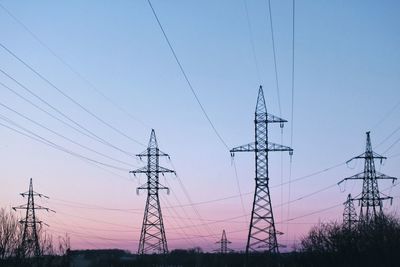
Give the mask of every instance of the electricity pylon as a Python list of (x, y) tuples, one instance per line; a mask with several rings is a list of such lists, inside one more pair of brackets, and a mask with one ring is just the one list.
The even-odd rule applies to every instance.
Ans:
[(268, 124), (273, 123), (279, 123), (282, 128), (286, 120), (267, 113), (267, 111), (262, 86), (260, 86), (257, 101), (255, 113), (255, 142), (234, 148), (230, 150), (232, 156), (237, 152), (255, 152), (255, 163), (256, 167), (255, 174), (255, 190), (251, 217), (247, 242), (246, 249), (246, 253), (262, 251), (274, 252), (278, 253), (279, 249), (277, 239), (277, 233), (275, 226), (270, 194), (269, 187), (268, 160), (268, 153), (275, 151), (288, 151), (292, 155), (293, 149), (289, 147), (269, 142), (268, 141)]
[(42, 255), (39, 242), (38, 229), (37, 224), (41, 227), (44, 223), (36, 218), (35, 210), (43, 210), (56, 212), (48, 208), (39, 205), (35, 205), (35, 196), (39, 197), (43, 197), (48, 199), (49, 197), (42, 194), (38, 193), (33, 190), (33, 185), (32, 178), (30, 178), (30, 183), (28, 192), (19, 194), (23, 197), (27, 196), (28, 200), (27, 204), (18, 206), (13, 208), (14, 210), (21, 209), (26, 210), (25, 220), (18, 221), (23, 225), (23, 229), (22, 240), (18, 252), (18, 257), (38, 257)]
[(220, 244), (220, 248), (217, 250), (215, 250), (219, 253), (224, 254), (234, 251), (232, 249), (228, 248), (228, 244), (229, 244), (233, 243), (231, 242), (227, 239), (225, 230), (223, 230), (221, 239), (219, 240), (221, 241), (217, 241), (216, 244)]
[(343, 223), (346, 228), (350, 230), (353, 229), (357, 222), (357, 216), (353, 201), (351, 194), (348, 194), (348, 196), (346, 202), (343, 203), (344, 205), (343, 219)]
[(382, 215), (382, 210), (383, 206), (382, 204), (383, 200), (391, 200), (391, 204), (393, 198), (384, 194), (381, 192), (379, 192), (378, 184), (378, 180), (389, 179), (393, 183), (397, 178), (388, 176), (384, 174), (380, 173), (375, 170), (375, 159), (379, 159), (381, 163), (387, 158), (380, 155), (374, 152), (373, 152), (371, 143), (370, 132), (366, 132), (367, 137), (366, 144), (366, 151), (360, 155), (352, 158), (347, 163), (355, 159), (364, 159), (364, 171), (355, 175), (346, 178), (339, 182), (339, 184), (347, 180), (363, 180), (363, 185), (361, 195), (359, 198), (354, 198), (354, 200), (358, 200), (361, 206), (360, 210), (359, 219), (361, 221), (367, 221), (374, 220), (377, 216)]
[(159, 183), (159, 174), (170, 173), (175, 173), (175, 171), (159, 166), (159, 157), (164, 156), (169, 157), (167, 154), (159, 150), (156, 138), (155, 131), (152, 129), (149, 143), (147, 149), (142, 153), (137, 155), (140, 159), (143, 157), (147, 157), (147, 166), (129, 172), (135, 174), (147, 174), (147, 183), (137, 188), (137, 193), (141, 190), (147, 190), (147, 198), (142, 227), (138, 250), (138, 254), (157, 253), (164, 254), (168, 253), (167, 239), (165, 233), (162, 215), (158, 191), (161, 190), (170, 190)]

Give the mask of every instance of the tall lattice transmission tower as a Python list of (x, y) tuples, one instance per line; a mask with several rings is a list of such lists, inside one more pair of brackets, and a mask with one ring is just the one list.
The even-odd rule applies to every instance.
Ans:
[(339, 184), (347, 180), (362, 180), (363, 184), (362, 191), (360, 197), (353, 199), (358, 200), (361, 207), (359, 217), (360, 221), (367, 221), (375, 219), (378, 216), (382, 214), (383, 200), (391, 200), (392, 203), (392, 197), (386, 195), (379, 191), (378, 184), (378, 180), (382, 180), (387, 179), (392, 180), (392, 184), (397, 178), (388, 176), (384, 174), (380, 173), (375, 170), (375, 159), (379, 159), (381, 163), (387, 158), (374, 152), (372, 149), (370, 134), (370, 131), (366, 132), (367, 137), (366, 142), (366, 151), (360, 155), (352, 158), (347, 163), (355, 159), (364, 159), (364, 171), (355, 175), (346, 178), (339, 182)]
[(169, 157), (169, 155), (159, 150), (154, 129), (153, 131), (152, 129), (149, 143), (147, 148), (143, 153), (136, 155), (140, 158), (147, 157), (147, 166), (129, 172), (135, 174), (146, 174), (147, 178), (147, 183), (137, 188), (137, 193), (140, 190), (147, 190), (147, 198), (138, 250), (138, 254), (157, 253), (163, 254), (168, 253), (168, 249), (161, 209), (158, 191), (161, 190), (169, 190), (168, 188), (160, 184), (159, 179), (159, 174), (170, 173), (175, 173), (175, 171), (159, 166), (159, 157), (164, 156)]
[(23, 225), (23, 229), (22, 240), (20, 246), (18, 250), (18, 257), (38, 257), (42, 255), (42, 253), (39, 242), (39, 237), (38, 232), (43, 223), (43, 222), (37, 219), (36, 214), (36, 210), (43, 210), (56, 212), (48, 208), (35, 204), (35, 197), (39, 197), (50, 198), (42, 194), (38, 193), (33, 190), (33, 182), (31, 177), (30, 179), (29, 191), (19, 194), (23, 197), (27, 197), (27, 204), (18, 206), (12, 208), (16, 211), (18, 209), (26, 210), (25, 219), (18, 221)]
[(223, 230), (222, 235), (220, 240), (215, 243), (220, 245), (220, 248), (216, 250), (218, 253), (225, 254), (233, 251), (232, 249), (228, 248), (228, 244), (230, 244), (233, 242), (230, 242), (227, 238), (225, 230)]
[(262, 86), (260, 86), (257, 101), (255, 113), (255, 142), (234, 148), (230, 150), (233, 157), (235, 152), (255, 152), (255, 190), (248, 236), (246, 248), (246, 253), (263, 251), (274, 252), (279, 252), (277, 237), (278, 232), (276, 231), (271, 201), (269, 186), (268, 161), (268, 153), (274, 151), (288, 151), (292, 155), (293, 149), (289, 147), (269, 142), (268, 141), (268, 124), (273, 123), (279, 123), (282, 128), (286, 120), (267, 113), (267, 109)]
[(351, 194), (348, 194), (347, 200), (342, 204), (344, 204), (343, 221), (344, 226), (348, 229), (353, 229), (357, 222), (358, 222), (357, 217), (357, 216), (353, 200), (351, 196)]

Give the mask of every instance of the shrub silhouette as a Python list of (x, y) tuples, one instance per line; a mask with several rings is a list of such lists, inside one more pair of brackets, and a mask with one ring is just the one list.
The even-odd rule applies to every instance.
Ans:
[[(325, 266), (399, 266), (400, 238), (400, 220), (391, 215), (382, 215), (368, 221), (360, 221), (350, 228), (344, 224), (340, 224), (336, 222), (321, 224), (313, 227), (306, 236), (301, 239), (301, 251), (310, 257), (316, 259)], [(327, 264), (323, 264), (326, 260)]]

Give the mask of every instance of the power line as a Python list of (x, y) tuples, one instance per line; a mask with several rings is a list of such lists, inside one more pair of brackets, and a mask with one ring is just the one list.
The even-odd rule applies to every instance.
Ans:
[[(92, 239), (104, 240), (108, 242), (127, 242), (136, 243), (136, 241), (130, 239), (114, 238), (109, 238), (96, 235), (92, 233), (89, 233), (90, 234), (89, 236), (87, 231), (84, 232), (86, 233), (82, 233), (74, 230), (62, 228), (58, 226), (55, 227), (52, 227), (60, 230), (59, 231), (59, 232), (64, 231), (69, 233), (67, 234), (72, 234), (77, 236), (84, 237)], [(78, 226), (74, 226), (79, 228), (81, 228)], [(68, 227), (68, 225), (64, 225), (67, 227)]]
[[(83, 126), (79, 123), (75, 121), (47, 101), (31, 90), (23, 84), (16, 79), (0, 68), (0, 72), (17, 84), (27, 92), (34, 97), (60, 115), (78, 127), (77, 128), (55, 116), (37, 105), (30, 100), (20, 94), (13, 89), (0, 82), (1, 85), (6, 88), (11, 92), (21, 98), (35, 107), (58, 121), (80, 133), (94, 140), (103, 144), (111, 147), (131, 157), (135, 157), (132, 154), (110, 143), (93, 132)], [(83, 129), (79, 130), (78, 128)], [(83, 131), (88, 132), (84, 133)]]
[(279, 86), (278, 73), (276, 55), (275, 41), (273, 25), (272, 12), (270, 0), (268, 0), (268, 7), (270, 22), (271, 37), (272, 43), (273, 57), (275, 74), (275, 78), (277, 93), (278, 103), (279, 111), (279, 115), (282, 116), (282, 112), (280, 94), (280, 90)]
[[(179, 228), (176, 230), (180, 230), (183, 235), (185, 240), (193, 245), (195, 244), (189, 239), (189, 235), (187, 233), (184, 228), (181, 228), (181, 224), (179, 220), (172, 216), (167, 216), (167, 218), (172, 218), (174, 222), (173, 226), (174, 225), (175, 225)], [(178, 218), (179, 216), (178, 212), (174, 209), (172, 209), (172, 211)], [(164, 201), (168, 204), (166, 205), (170, 205), (168, 199), (162, 197), (163, 201)], [(171, 229), (167, 227), (166, 227), (169, 231)], [(198, 230), (197, 227), (196, 230)], [(200, 233), (199, 231), (198, 233)]]
[[(138, 211), (143, 209), (128, 209), (130, 208), (123, 209), (119, 208), (101, 207), (85, 207), (81, 205), (77, 205), (61, 203), (54, 203), (52, 204), (59, 205), (69, 207), (77, 209), (92, 210), (99, 210), (106, 211), (121, 212), (131, 214), (138, 214), (136, 215), (142, 214), (142, 213)], [(169, 207), (167, 210), (171, 209), (172, 211), (176, 216), (166, 215), (163, 217), (181, 220), (187, 220), (191, 222), (189, 223), (194, 224), (192, 220), (196, 220), (196, 218), (189, 217), (188, 215), (184, 215), (187, 217), (181, 217), (175, 208), (176, 207), (184, 207), (184, 205), (177, 206), (173, 205), (169, 202), (167, 198), (163, 197), (162, 196), (163, 201), (165, 201)], [(108, 230), (104, 229), (104, 230), (105, 231), (128, 232), (133, 232), (130, 230)], [(243, 221), (230, 221), (230, 223), (234, 223), (243, 224)], [(204, 219), (204, 221), (214, 222), (218, 220), (212, 219)], [(90, 229), (95, 230), (102, 231), (103, 229), (96, 229), (91, 227)], [(179, 221), (174, 223), (175, 224), (180, 225)], [(135, 228), (136, 230), (140, 230), (140, 228)], [(169, 229), (171, 228), (165, 227)]]
[(161, 30), (166, 41), (174, 57), (174, 58), (178, 65), (180, 70), (184, 77), (192, 93), (195, 98), (205, 117), (216, 135), (221, 142), (225, 147), (229, 151), (229, 147), (224, 140), (220, 134), (217, 130), (207, 113), (201, 102), (188, 77), (171, 43), (164, 29), (152, 4), (150, 0), (147, 0), (148, 3), (156, 20), (158, 25)]
[[(293, 179), (292, 179), (290, 183), (293, 183), (296, 182), (309, 178), (320, 174), (331, 170), (346, 164), (346, 162), (341, 162), (343, 163), (336, 164), (330, 167), (314, 172), (310, 174), (306, 175)], [(289, 182), (290, 181), (279, 184), (270, 186), (270, 188), (272, 188), (279, 187), (284, 185), (289, 184)]]
[(394, 158), (400, 156), (400, 153), (395, 154), (387, 157), (390, 158)]
[[(190, 196), (190, 195), (187, 190), (183, 183), (178, 174), (176, 174), (177, 179), (180, 186), (185, 196), (189, 202), (190, 205), (200, 221), (204, 221), (202, 217), (197, 209), (195, 205), (192, 204), (193, 202)], [(210, 234), (214, 234), (208, 226), (207, 225), (206, 229)], [(173, 169), (176, 171), (176, 169), (171, 160), (170, 162), (171, 164)]]
[[(190, 223), (193, 223), (193, 219), (188, 216), (186, 211), (181, 203), (179, 199), (176, 195), (174, 191), (175, 190), (172, 190), (172, 194), (175, 199), (176, 200), (178, 204), (176, 207), (180, 207), (182, 210), (184, 214), (185, 217), (186, 215), (186, 219), (188, 219)], [(167, 211), (171, 209), (179, 218), (179, 215), (177, 211), (175, 210), (175, 206), (171, 205), (167, 198), (164, 198), (167, 203), (168, 207)], [(201, 234), (200, 230), (196, 228), (197, 233)], [(167, 180), (166, 179), (167, 186), (171, 187), (170, 186)], [(207, 242), (209, 241), (205, 240), (206, 243), (209, 243)]]
[[(119, 228), (124, 225), (122, 225), (108, 222), (80, 216), (77, 216), (65, 213), (60, 213), (62, 214), (73, 217), (90, 221), (98, 222), (106, 224), (114, 225), (119, 226)], [(189, 242), (193, 245), (194, 243), (189, 239), (194, 239), (191, 237), (185, 232), (184, 228), (189, 228), (186, 226), (187, 227), (176, 226), (178, 227), (167, 228), (170, 230), (180, 230), (182, 234), (183, 232), (185, 236), (186, 237), (180, 238), (179, 237), (179, 241), (181, 239), (185, 240)], [(102, 231), (108, 231), (115, 232), (115, 230), (103, 229), (98, 229), (98, 228), (95, 230)], [(175, 224), (179, 225), (179, 222), (172, 216), (168, 216), (169, 218), (173, 218), (175, 223)], [(93, 228), (87, 228), (79, 226), (79, 228), (90, 230), (93, 230)], [(118, 232), (131, 232), (133, 231), (128, 231), (118, 230)], [(130, 227), (126, 226), (127, 228), (132, 229), (131, 225)], [(178, 240), (178, 238), (174, 238), (176, 239), (170, 239), (173, 240)], [(204, 237), (201, 235), (197, 236), (200, 237)], [(114, 240), (121, 240), (119, 239), (111, 239)], [(122, 240), (126, 241), (126, 238)], [(68, 227), (70, 226), (63, 224)], [(74, 223), (74, 227), (76, 226)]]
[[(191, 91), (202, 111), (209, 124), (218, 138), (228, 151), (229, 147), (224, 140), (218, 131), (208, 115), (198, 96), (183, 67), (169, 39), (153, 6), (150, 0), (148, 0), (148, 3), (156, 20), (158, 25), (161, 30), (166, 41), (172, 53), (174, 58), (178, 65), (180, 70), (184, 77)], [(195, 209), (196, 214), (198, 215), (201, 221), (201, 217), (197, 210)], [(190, 200), (189, 196), (185, 190), (184, 191), (184, 192), (186, 196)], [(181, 182), (178, 176), (178, 180), (181, 184)], [(238, 191), (241, 192), (240, 186)], [(237, 179), (237, 184), (239, 185), (238, 181)]]
[(293, 134), (294, 116), (294, 99), (295, 79), (295, 12), (296, 8), (295, 4), (295, 0), (292, 0), (292, 61), (291, 90), (291, 135), (290, 139), (291, 145), (292, 148), (293, 140)]
[(129, 166), (133, 165), (127, 162), (116, 159), (103, 153), (97, 151), (91, 148), (77, 142), (49, 128), (38, 122), (37, 122), (30, 118), (17, 111), (6, 105), (0, 102), (0, 106), (1, 106), (10, 111), (25, 119), (38, 126), (72, 143), (87, 150), (97, 154), (114, 161), (128, 166)]
[[(206, 224), (214, 224), (224, 222), (230, 222), (235, 219), (241, 218), (245, 217), (242, 215), (238, 215), (240, 216), (236, 216), (218, 220), (208, 220), (212, 222), (206, 223), (204, 222), (200, 224), (190, 225), (179, 227), (170, 228), (170, 230), (174, 229), (189, 228), (195, 227), (202, 226)], [(326, 211), (342, 205), (342, 203), (327, 207), (298, 216), (291, 218), (287, 220), (283, 220), (276, 223), (279, 224), (286, 223), (286, 222), (295, 220)], [(82, 219), (91, 221), (104, 223), (106, 224), (115, 225), (119, 227), (131, 228), (131, 226), (118, 224), (84, 217), (80, 216), (73, 215), (61, 212), (58, 213)], [(297, 199), (291, 202), (295, 202), (305, 198), (316, 194), (322, 192), (328, 188), (326, 187), (310, 193), (302, 196)], [(382, 190), (382, 191), (386, 191), (400, 184), (400, 182), (393, 185)], [(203, 237), (218, 236), (213, 234), (211, 235), (206, 235)], [(277, 206), (284, 204), (285, 205), (288, 203), (282, 203)], [(238, 230), (241, 231), (247, 231), (248, 229), (244, 230)], [(330, 189), (333, 186), (329, 186)], [(72, 203), (77, 203), (76, 201)], [(306, 224), (311, 224), (310, 222)]]
[[(278, 222), (278, 224), (280, 223), (284, 223), (284, 222), (296, 220), (302, 218), (319, 213), (332, 209), (339, 206), (342, 206), (342, 203), (335, 205), (325, 208), (309, 213), (298, 216), (285, 221)], [(396, 186), (400, 183), (397, 183), (393, 185), (382, 190), (383, 191), (389, 190), (390, 189)]]
[[(188, 207), (193, 206), (204, 205), (227, 200), (234, 199), (240, 197), (240, 194), (232, 195), (215, 199), (197, 202), (189, 201), (191, 203), (168, 206), (164, 206), (163, 209), (166, 209), (180, 207)], [(120, 211), (118, 210), (129, 211), (138, 211), (142, 209), (132, 209), (128, 208), (124, 209), (99, 206), (94, 204), (90, 204), (79, 202), (61, 199), (57, 198), (53, 198), (54, 201), (59, 201), (67, 203), (71, 203), (73, 204), (86, 206), (95, 209), (113, 210)], [(345, 162), (337, 164), (319, 171), (314, 172), (308, 175), (305, 175), (292, 180), (293, 183), (312, 177), (325, 172), (329, 171), (345, 164)], [(274, 185), (269, 188), (276, 188), (288, 184), (288, 181), (283, 183)], [(315, 195), (315, 192), (311, 192), (305, 196), (302, 196), (298, 198), (302, 199), (311, 195)], [(247, 192), (242, 194), (242, 196), (250, 195), (254, 192)], [(323, 189), (316, 190), (322, 192), (328, 188), (323, 188)], [(296, 202), (294, 200), (289, 203)], [(334, 186), (330, 185), (329, 188)], [(173, 163), (171, 162), (171, 163), (173, 167)], [(185, 189), (187, 192), (186, 188)]]
[[(127, 209), (117, 208), (105, 207), (77, 202), (58, 199), (54, 199), (52, 200), (81, 205), (79, 206), (71, 206), (71, 207), (87, 209), (116, 211), (127, 212), (139, 211), (141, 209), (135, 209), (125, 208)], [(306, 194), (296, 198), (290, 201), (281, 203), (273, 206), (275, 208), (287, 205), (302, 200), (320, 193), (337, 186), (337, 182), (328, 186)], [(208, 204), (217, 202), (230, 199), (237, 198), (239, 195), (234, 195), (229, 197), (194, 203), (190, 204), (186, 204), (170, 205), (163, 207), (163, 209), (173, 209), (179, 207), (181, 208), (191, 206)], [(245, 195), (249, 195), (253, 193), (250, 192)], [(245, 217), (248, 215), (244, 215), (240, 217)], [(190, 219), (185, 217), (181, 217), (181, 218)], [(204, 218), (203, 221), (207, 221)]]
[(400, 106), (400, 101), (399, 101), (389, 110), (388, 111), (372, 128), (372, 129), (376, 129), (379, 126), (390, 117), (393, 112)]
[(248, 220), (247, 218), (246, 211), (244, 206), (243, 195), (241, 191), (241, 189), (238, 175), (237, 168), (234, 158), (232, 158), (232, 162), (234, 169), (236, 181), (239, 194), (241, 205), (242, 211), (243, 213), (246, 217), (246, 221)]
[[(63, 233), (68, 232), (68, 234), (72, 234), (72, 235), (81, 237), (82, 239), (83, 237), (87, 244), (92, 244), (86, 240), (85, 237), (88, 238), (93, 239), (94, 233), (93, 236), (89, 236), (87, 235), (87, 231), (86, 229), (85, 234), (79, 234), (81, 233), (74, 231), (69, 230), (71, 229), (65, 230), (67, 229), (61, 229), (60, 231), (64, 231), (60, 233), (65, 234)], [(53, 217), (53, 218), (57, 223), (55, 224), (56, 226), (56, 228), (58, 228), (57, 226), (61, 225), (62, 225), (69, 228), (69, 225), (65, 224), (64, 222), (59, 220), (57, 217)], [(108, 242), (106, 243), (113, 242), (115, 243), (115, 240), (107, 239), (109, 238), (99, 237), (96, 234), (95, 239), (101, 240), (105, 240)], [(81, 226), (75, 225), (73, 226), (74, 230), (78, 227), (78, 228), (83, 229), (83, 227)], [(54, 230), (51, 230), (57, 232), (59, 231)], [(95, 244), (94, 247), (96, 247), (98, 248)]]
[(387, 141), (393, 136), (400, 130), (400, 126), (398, 127), (394, 130), (385, 138), (379, 143), (377, 143), (379, 144), (374, 147), (377, 148), (379, 147)]
[(281, 207), (304, 199), (315, 195), (320, 193), (337, 186), (337, 183), (335, 183), (333, 184), (328, 186), (312, 192), (304, 195), (295, 199), (279, 204), (274, 206), (274, 208), (279, 207)]
[(128, 225), (120, 224), (112, 222), (105, 221), (96, 219), (83, 217), (84, 216), (75, 215), (63, 212), (58, 212), (58, 214), (60, 214), (71, 217), (76, 218), (83, 220), (105, 224), (116, 226), (120, 228), (122, 227), (130, 229), (132, 228), (132, 225)]
[(40, 78), (57, 91), (62, 95), (80, 108), (100, 122), (113, 130), (119, 134), (136, 143), (142, 146), (146, 146), (144, 144), (126, 134), (101, 118), (85, 107), (73, 98), (67, 94), (53, 83), (36, 70), (31, 66), (19, 57), (13, 52), (4, 45), (5, 44), (0, 43), (0, 45), (5, 51), (11, 55), (26, 67), (34, 73)]
[[(0, 123), (0, 126), (2, 126), (22, 135), (39, 142), (47, 145), (51, 147), (69, 154), (76, 157), (92, 162), (98, 164), (124, 172), (128, 171), (128, 169), (123, 168), (102, 162), (88, 157), (72, 151), (67, 149), (48, 140), (44, 138), (21, 126), (7, 118), (1, 115), (0, 114), (0, 119), (20, 129), (23, 130), (22, 131), (18, 130), (10, 126)], [(27, 133), (21, 132), (23, 131)]]
[(400, 138), (399, 138), (395, 140), (396, 141), (392, 143), (383, 153), (384, 154), (385, 154), (390, 150), (399, 142), (400, 142)]
[(68, 63), (52, 49), (31, 30), (19, 19), (0, 3), (0, 7), (18, 24), (27, 32), (43, 47), (47, 50), (73, 73), (88, 85), (89, 87), (100, 95), (123, 113), (124, 113), (129, 117), (137, 122), (138, 122), (147, 128), (152, 128), (138, 118), (134, 116), (119, 105), (109, 97), (106, 95), (84, 76)]
[(340, 203), (335, 205), (312, 212), (295, 217), (288, 219), (283, 221), (277, 222), (277, 224), (284, 223), (286, 222), (295, 220), (306, 217), (323, 212), (330, 210), (339, 206), (342, 206), (342, 203)]
[[(290, 137), (290, 147), (293, 147), (293, 143), (294, 121), (294, 100), (295, 78), (295, 0), (292, 0), (292, 56), (291, 89), (291, 116)], [(293, 162), (292, 163), (293, 157), (292, 155), (290, 156), (289, 171), (288, 195), (288, 201), (292, 200), (291, 199), (292, 168)], [(290, 218), (290, 205), (288, 205), (287, 212), (287, 218)], [(289, 226), (287, 223), (286, 231), (289, 232), (288, 228)]]
[(247, 0), (243, 0), (245, 11), (247, 23), (249, 34), (249, 38), (251, 46), (253, 58), (255, 64), (257, 75), (257, 79), (258, 77), (259, 84), (261, 84), (261, 78), (258, 60), (257, 59), (255, 45), (253, 33), (248, 9)]
[[(299, 219), (327, 211), (333, 209), (342, 205), (342, 203), (341, 203), (327, 207), (314, 211), (304, 214), (285, 220), (280, 221), (275, 224), (281, 224), (294, 221)], [(230, 222), (235, 219), (245, 217), (243, 216), (234, 216), (236, 217), (225, 218), (227, 219), (215, 220), (210, 223), (204, 223), (193, 225), (187, 225), (189, 226), (171, 228), (170, 230), (175, 229), (189, 228), (202, 226), (206, 224), (212, 224), (226, 222)], [(203, 235), (201, 236), (193, 237), (193, 239), (210, 237), (216, 235)], [(235, 233), (247, 231), (249, 229), (238, 229), (240, 230), (230, 231), (231, 233)], [(385, 191), (392, 187), (393, 186), (389, 187), (381, 191)], [(395, 183), (393, 187), (399, 184), (400, 184), (400, 183)], [(78, 218), (83, 218), (79, 215)], [(93, 219), (89, 219), (85, 218), (87, 220), (91, 220)], [(102, 221), (102, 222), (107, 223), (107, 222)], [(308, 224), (312, 224), (310, 223), (305, 223)], [(115, 225), (114, 223), (111, 224)], [(184, 239), (186, 238), (181, 238)]]

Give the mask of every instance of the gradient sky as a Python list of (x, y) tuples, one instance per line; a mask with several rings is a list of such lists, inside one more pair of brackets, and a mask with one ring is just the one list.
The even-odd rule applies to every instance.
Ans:
[[(199, 246), (208, 251), (214, 250), (224, 228), (235, 250), (244, 249), (254, 186), (254, 154), (237, 154), (235, 160), (245, 211), (241, 207), (235, 173), (229, 153), (212, 130), (186, 83), (167, 45), (146, 1), (93, 1), (0, 1), (2, 5), (25, 25), (45, 46), (40, 43), (0, 7), (0, 42), (11, 50), (53, 83), (96, 115), (139, 142), (147, 144), (151, 128), (155, 129), (161, 149), (171, 155), (171, 161), (161, 160), (163, 166), (176, 169), (178, 177), (167, 175), (160, 181), (171, 188), (171, 194), (160, 193), (169, 249)], [(377, 167), (381, 172), (398, 177), (400, 173), (399, 155), (400, 77), (400, 3), (395, 1), (314, 1), (298, 0), (296, 4), (294, 126), (292, 180), (339, 164), (365, 150), (365, 131), (370, 130), (375, 151), (389, 157), (385, 164)], [(0, 195), (1, 206), (9, 207), (25, 203), (18, 194), (27, 190), (30, 176), (34, 179), (34, 189), (51, 197), (38, 202), (55, 210), (55, 214), (40, 213), (40, 218), (51, 226), (47, 229), (56, 236), (69, 232), (73, 248), (119, 248), (136, 251), (142, 222), (145, 194), (136, 195), (136, 187), (145, 182), (145, 177), (131, 177), (127, 170), (135, 169), (145, 164), (116, 150), (93, 141), (60, 123), (1, 87), (0, 103), (6, 105), (79, 143), (126, 163), (115, 162), (71, 143), (1, 107), (0, 114), (55, 143), (94, 159), (126, 169), (120, 170), (95, 165), (22, 136), (0, 126), (0, 157), (2, 169)], [(263, 84), (269, 112), (280, 116), (276, 89), (267, 1), (247, 1), (257, 65), (254, 60), (244, 1), (167, 1), (153, 0), (153, 5), (206, 111), (228, 146), (233, 147), (254, 141), (253, 118), (258, 86)], [(275, 186), (289, 179), (290, 163), (288, 153), (273, 153), (269, 161), (271, 192), (277, 229), (285, 233), (278, 240), (289, 248), (316, 223), (341, 219), (344, 202), (348, 193), (356, 195), (361, 191), (361, 182), (349, 182), (340, 187), (332, 186), (343, 178), (361, 171), (364, 163), (344, 164), (325, 172), (291, 184), (290, 200), (296, 199), (330, 186), (327, 190), (291, 203), (289, 213), (287, 205), (279, 205), (289, 200), (289, 186)], [(111, 143), (133, 154), (142, 152), (145, 148), (105, 126), (61, 95), (0, 47), (0, 68), (76, 121)], [(282, 110), (282, 117), (289, 120), (291, 115), (291, 69), (292, 1), (273, 1), (272, 7)], [(383, 181), (379, 188), (395, 197), (392, 206), (385, 204), (386, 211), (395, 212), (399, 209), (400, 188)], [(290, 145), (290, 121), (281, 135), (279, 127), (270, 126), (270, 141)], [(56, 113), (43, 105), (0, 72), (0, 81), (55, 115)], [(102, 93), (127, 112), (122, 112), (97, 92)], [(88, 81), (78, 77), (64, 62)], [(329, 207), (334, 207), (323, 212), (316, 212)]]

